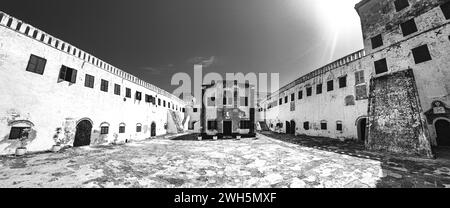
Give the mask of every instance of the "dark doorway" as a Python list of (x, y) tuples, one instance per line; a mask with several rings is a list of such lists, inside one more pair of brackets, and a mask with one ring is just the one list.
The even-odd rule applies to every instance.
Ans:
[(359, 120), (357, 126), (358, 124), (358, 139), (361, 141), (365, 141), (367, 137), (367, 118), (363, 118)]
[(83, 120), (77, 124), (75, 138), (73, 145), (75, 147), (86, 146), (90, 145), (91, 141), (89, 140), (91, 139), (92, 125), (90, 121), (86, 120)]
[(436, 121), (435, 125), (437, 136), (437, 145), (440, 146), (450, 146), (450, 123), (449, 121), (440, 119), (441, 120)]
[(296, 125), (295, 121), (291, 121), (290, 126), (290, 131), (291, 129), (290, 134), (295, 135), (296, 129)]
[(226, 136), (232, 136), (232, 121), (223, 121), (223, 135)]
[(154, 121), (151, 125), (151, 137), (155, 137), (156, 135), (156, 124)]
[(286, 134), (290, 134), (291, 132), (290, 122), (286, 121)]

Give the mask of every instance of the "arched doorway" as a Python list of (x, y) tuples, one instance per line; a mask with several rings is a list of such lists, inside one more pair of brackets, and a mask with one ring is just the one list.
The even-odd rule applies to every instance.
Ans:
[(296, 129), (296, 125), (295, 121), (291, 121), (290, 124), (290, 130), (291, 128), (290, 134), (295, 135)]
[(367, 137), (367, 118), (362, 118), (358, 119), (357, 123), (358, 139), (361, 141), (365, 141)]
[(290, 122), (286, 121), (286, 134), (290, 134), (291, 133)]
[(91, 121), (87, 120), (83, 120), (79, 122), (76, 127), (75, 139), (73, 145), (75, 147), (86, 146), (90, 145), (91, 141), (92, 124)]
[(450, 122), (446, 120), (442, 119), (440, 119), (436, 121), (434, 125), (435, 125), (436, 132), (437, 136), (436, 141), (438, 146), (446, 146), (446, 147), (450, 146)]
[(156, 123), (154, 122), (152, 122), (151, 127), (151, 137), (155, 137), (156, 135)]

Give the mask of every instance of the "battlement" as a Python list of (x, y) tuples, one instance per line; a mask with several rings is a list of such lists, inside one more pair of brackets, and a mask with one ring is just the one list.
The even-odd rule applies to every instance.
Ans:
[(278, 96), (283, 93), (294, 87), (307, 81), (331, 71), (347, 64), (358, 60), (366, 56), (365, 50), (360, 50), (358, 51), (353, 53), (337, 60), (331, 63), (311, 72), (301, 77), (287, 85), (281, 88), (277, 91), (271, 94), (273, 95), (266, 100), (271, 100), (273, 96)]
[(170, 93), (151, 84), (140, 79), (135, 76), (120, 69), (74, 46), (35, 27), (5, 13), (0, 10), (0, 26), (3, 26), (17, 32), (35, 40), (61, 51), (80, 59), (97, 67), (131, 82), (146, 88), (156, 93), (167, 97), (181, 103), (185, 103), (184, 101)]

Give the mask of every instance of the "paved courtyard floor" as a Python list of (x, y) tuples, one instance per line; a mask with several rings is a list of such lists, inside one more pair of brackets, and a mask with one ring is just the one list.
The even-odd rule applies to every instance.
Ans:
[(87, 147), (68, 149), (60, 153), (54, 153), (31, 155), (24, 157), (0, 157), (0, 187), (106, 187), (171, 188), (175, 187), (186, 188), (219, 188), (223, 187), (230, 188), (262, 188), (278, 187), (304, 188), (341, 187), (348, 188), (377, 187), (402, 187), (406, 184), (413, 187), (444, 187), (450, 184), (449, 175), (450, 169), (438, 167), (434, 170), (430, 170), (427, 177), (410, 177), (409, 172), (400, 170), (403, 174), (387, 170), (382, 161), (360, 157), (355, 157), (328, 151), (311, 148), (272, 139), (259, 134), (258, 139), (251, 138), (239, 140), (199, 141), (178, 141), (167, 139), (157, 139), (131, 143), (124, 145), (93, 148)]

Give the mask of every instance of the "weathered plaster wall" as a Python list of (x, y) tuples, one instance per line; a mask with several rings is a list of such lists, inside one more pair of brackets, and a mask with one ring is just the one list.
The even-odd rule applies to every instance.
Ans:
[[(450, 56), (448, 55), (450, 51), (450, 21), (446, 20), (439, 5), (450, 1), (446, 0), (433, 0), (427, 1), (409, 0), (411, 6), (399, 12), (395, 11), (393, 1), (378, 1), (372, 0), (358, 8), (361, 18), (365, 42), (365, 49), (371, 58), (371, 77), (383, 76), (411, 68), (414, 74), (421, 108), (421, 114), (423, 117), (425, 112), (432, 110), (432, 102), (439, 101), (450, 107)], [(427, 44), (432, 60), (418, 64), (415, 63), (412, 53), (412, 49)], [(414, 18), (418, 31), (405, 37), (403, 35), (399, 24), (411, 19)], [(389, 71), (386, 74), (376, 75), (373, 62), (381, 59), (386, 57)], [(432, 121), (428, 121), (427, 126), (429, 134), (428, 139), (432, 145), (436, 145), (436, 131)], [(372, 49), (371, 38), (377, 34), (382, 34), (384, 45), (376, 49)]]
[[(41, 151), (50, 149), (54, 142), (54, 137), (64, 138), (64, 145), (72, 145), (77, 122), (85, 118), (93, 122), (93, 129), (91, 141), (93, 145), (111, 142), (115, 140), (122, 141), (129, 139), (142, 139), (150, 137), (150, 126), (152, 122), (156, 123), (158, 136), (167, 132), (163, 125), (167, 122), (169, 108), (145, 103), (145, 94), (152, 95), (176, 104), (179, 108), (185, 104), (180, 100), (160, 94), (160, 92), (150, 89), (150, 85), (117, 69), (105, 64), (99, 66), (72, 54), (74, 47), (70, 53), (54, 47), (56, 39), (52, 39), (52, 45), (46, 44), (51, 36), (32, 27), (28, 35), (22, 33), (27, 25), (23, 23), (20, 31), (14, 31), (19, 20), (15, 19), (10, 27), (6, 27), (10, 17), (4, 14), (0, 22), (0, 81), (1, 85), (0, 90), (0, 154), (8, 154), (13, 153), (19, 142), (15, 140), (8, 140), (12, 121), (25, 120), (34, 123), (32, 139), (27, 145), (28, 151)], [(31, 54), (47, 59), (45, 70), (43, 75), (27, 72), (26, 68)], [(62, 64), (78, 70), (76, 83), (58, 82), (58, 76)], [(85, 87), (85, 74), (95, 75), (95, 84), (93, 89)], [(100, 125), (106, 121), (110, 126), (108, 135), (100, 135)], [(100, 78), (109, 81), (109, 92), (100, 91)], [(121, 84), (121, 96), (114, 94), (114, 84)], [(125, 87), (132, 88), (132, 98), (125, 98)], [(126, 132), (122, 134), (118, 133), (120, 123), (126, 123)], [(134, 100), (136, 90), (143, 93), (142, 101)], [(138, 123), (142, 123), (142, 133), (136, 133), (136, 127)], [(39, 32), (37, 38), (31, 37), (34, 30)], [(45, 34), (44, 42), (40, 41), (41, 34)], [(177, 111), (180, 117), (184, 117), (181, 112)]]
[[(357, 126), (357, 119), (361, 117), (367, 116), (367, 99), (363, 99), (357, 100), (356, 86), (364, 88), (368, 91), (369, 75), (367, 71), (370, 67), (367, 61), (367, 57), (360, 57), (357, 59), (351, 59), (351, 61), (345, 62), (333, 69), (309, 79), (290, 88), (280, 94), (276, 94), (272, 95), (272, 99), (264, 101), (260, 104), (267, 112), (260, 112), (259, 118), (265, 118), (269, 127), (272, 131), (278, 131), (286, 133), (286, 121), (295, 121), (296, 127), (296, 134), (344, 139), (358, 139)], [(364, 71), (364, 83), (356, 85), (355, 76), (355, 72)], [(347, 76), (347, 87), (343, 88), (339, 88), (339, 77)], [(334, 90), (327, 92), (327, 81), (333, 80)], [(323, 84), (322, 94), (317, 94), (316, 87), (319, 83)], [(306, 86), (312, 86), (312, 96), (308, 97), (306, 91)], [(343, 131), (338, 131), (336, 127), (338, 121), (343, 123)], [(320, 125), (322, 121), (327, 121), (327, 130), (322, 130)], [(349, 105), (345, 99), (352, 95), (354, 102)], [(303, 122), (310, 122), (309, 131), (303, 128)], [(298, 91), (303, 90), (303, 99), (298, 100)], [(272, 108), (268, 109), (268, 104), (276, 101), (276, 106)], [(277, 130), (276, 123), (283, 123), (283, 128)], [(291, 103), (291, 94), (295, 93), (295, 101)], [(280, 106), (278, 102), (281, 97), (284, 103)], [(291, 105), (295, 105), (295, 110), (291, 111)], [(285, 96), (288, 96), (288, 103), (285, 103)], [(347, 56), (342, 60), (350, 60)], [(365, 97), (367, 98), (367, 92)], [(336, 61), (341, 62), (341, 60)]]
[(432, 157), (431, 147), (427, 137), (427, 132), (425, 124), (425, 119), (421, 115), (421, 108), (418, 99), (418, 94), (415, 85), (414, 75), (412, 69), (398, 72), (385, 76), (377, 77), (371, 80), (370, 92), (369, 123), (369, 136), (366, 145), (369, 149), (388, 151), (397, 153), (421, 156)]

